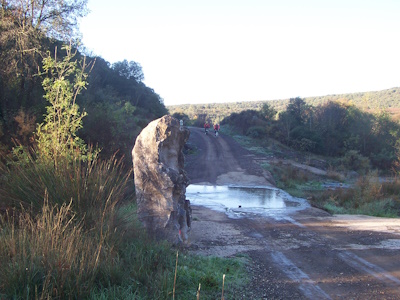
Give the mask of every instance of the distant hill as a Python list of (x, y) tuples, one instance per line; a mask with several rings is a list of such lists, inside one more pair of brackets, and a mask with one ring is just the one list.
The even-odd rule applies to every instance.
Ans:
[[(324, 96), (302, 98), (306, 101), (305, 102), (313, 106), (317, 106), (325, 103), (329, 101), (348, 101), (363, 110), (373, 111), (383, 109), (389, 111), (395, 119), (400, 119), (400, 87), (395, 87), (393, 88), (380, 91), (363, 92), (343, 94), (336, 94)], [(238, 113), (244, 110), (260, 110), (264, 103), (268, 103), (279, 112), (285, 110), (289, 102), (289, 99), (285, 99), (281, 100), (255, 101), (224, 103), (202, 104), (190, 104), (167, 106), (167, 108), (171, 114), (178, 113), (183, 113), (189, 116), (190, 119), (194, 119), (197, 116), (205, 114), (212, 122), (219, 122), (224, 118), (233, 113)]]

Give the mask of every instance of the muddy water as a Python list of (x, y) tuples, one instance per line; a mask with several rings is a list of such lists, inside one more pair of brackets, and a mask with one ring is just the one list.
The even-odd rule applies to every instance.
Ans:
[(252, 214), (263, 215), (279, 218), (286, 216), (293, 212), (301, 210), (309, 207), (308, 202), (304, 199), (292, 197), (284, 191), (279, 189), (267, 187), (253, 187), (231, 186), (218, 186), (196, 185), (188, 185), (186, 192), (186, 198), (190, 200), (193, 205), (198, 205), (205, 206), (218, 211), (226, 212), (229, 217), (236, 218), (247, 216)]

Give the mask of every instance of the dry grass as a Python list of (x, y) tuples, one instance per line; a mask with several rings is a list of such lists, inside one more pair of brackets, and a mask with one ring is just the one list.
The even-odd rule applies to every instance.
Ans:
[(11, 217), (6, 220), (2, 218), (1, 225), (3, 229), (0, 235), (0, 259), (2, 267), (2, 271), (0, 276), (1, 290), (4, 294), (19, 298), (76, 298), (87, 297), (95, 282), (105, 280), (104, 272), (111, 267), (118, 258), (112, 247), (107, 247), (111, 233), (107, 232), (93, 233), (84, 229), (82, 220), (78, 220), (72, 209), (72, 203), (60, 205), (49, 204), (47, 196), (46, 196), (41, 213), (37, 214), (23, 210), (18, 214), (18, 219)]
[(395, 217), (400, 216), (400, 180), (396, 179), (389, 182), (380, 182), (378, 177), (374, 174), (360, 177), (358, 181), (350, 188), (344, 188), (332, 190), (327, 190), (321, 193), (315, 193), (311, 201), (317, 207), (323, 208), (332, 213), (340, 213), (361, 214), (384, 217)]
[[(214, 299), (222, 293), (218, 278), (229, 270), (228, 274), (232, 285), (244, 284), (243, 262), (230, 259), (202, 258), (186, 255), (180, 256), (179, 265), (169, 243), (153, 241), (145, 232), (137, 220), (135, 202), (132, 194), (133, 184), (130, 172), (126, 172), (120, 162), (114, 159), (75, 164), (63, 169), (56, 169), (51, 166), (37, 163), (31, 158), (22, 164), (14, 164), (9, 167), (2, 165), (3, 176), (0, 180), (0, 202), (4, 209), (0, 210), (0, 299), (171, 299), (173, 288), (177, 299), (188, 299), (195, 296), (199, 282), (203, 285), (201, 299)], [(174, 265), (177, 271), (174, 284)]]

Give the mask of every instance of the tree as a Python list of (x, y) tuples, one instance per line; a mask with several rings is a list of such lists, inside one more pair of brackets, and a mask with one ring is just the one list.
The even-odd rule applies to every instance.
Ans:
[(286, 111), (279, 113), (279, 123), (281, 124), (280, 129), (281, 130), (286, 141), (286, 144), (289, 145), (291, 140), (290, 132), (291, 134), (291, 132), (294, 127), (294, 120), (291, 116), (287, 111)]
[(349, 134), (348, 111), (347, 113), (348, 106), (335, 102), (331, 101), (316, 108), (314, 114), (315, 129), (319, 134), (322, 140), (321, 146), (324, 149), (322, 154), (333, 156), (342, 154), (344, 150), (343, 148), (345, 139), (347, 139)]
[(128, 62), (127, 60), (123, 60), (122, 62), (117, 62), (112, 65), (112, 69), (116, 71), (119, 75), (127, 79), (131, 79), (132, 78), (136, 80), (138, 82), (140, 82), (144, 80), (144, 76), (141, 65), (139, 63), (132, 61)]
[(304, 100), (299, 97), (295, 97), (297, 98), (291, 98), (287, 107), (286, 111), (288, 115), (293, 121), (295, 127), (298, 126), (302, 125), (306, 122), (306, 118), (308, 107)]
[(357, 144), (351, 145), (349, 150), (355, 150), (359, 151), (363, 156), (368, 155), (371, 151), (370, 145), (372, 146), (371, 140), (371, 136), (373, 124), (373, 116), (370, 114), (362, 111), (354, 106), (348, 106), (347, 113), (348, 123), (352, 125), (349, 129), (350, 134), (358, 139), (359, 143)]
[(85, 16), (88, 12), (87, 7), (87, 0), (2, 0), (1, 4), (2, 16), (16, 25), (23, 34), (30, 30), (41, 33), (50, 38), (67, 41), (78, 36), (77, 28), (78, 18)]
[(0, 114), (4, 116), (11, 110), (19, 110), (21, 106), (25, 107), (41, 98), (34, 94), (35, 90), (40, 84), (39, 78), (35, 76), (41, 63), (42, 57), (46, 52), (49, 42), (48, 38), (55, 40), (69, 41), (78, 37), (78, 18), (87, 15), (87, 0), (1, 0), (0, 5), (0, 94), (1, 99)]
[[(72, 61), (75, 55), (72, 51), (70, 46), (65, 46), (66, 56), (61, 61), (57, 61), (57, 54), (54, 59), (50, 55), (45, 59), (43, 68), (47, 75), (43, 82), (43, 87), (46, 93), (45, 98), (50, 104), (47, 108), (47, 112), (44, 123), (40, 124), (37, 128), (39, 158), (47, 162), (54, 162), (56, 169), (61, 162), (68, 162), (77, 159), (84, 159), (87, 152), (86, 144), (77, 135), (77, 131), (82, 128), (82, 118), (87, 114), (79, 112), (79, 108), (76, 102), (76, 98), (80, 91), (85, 88), (87, 76), (85, 72), (86, 64), (84, 59), (79, 66), (77, 61)], [(69, 80), (73, 78), (73, 83)]]
[(277, 112), (272, 106), (267, 103), (264, 103), (262, 106), (261, 111), (261, 115), (266, 119), (264, 120), (270, 121), (274, 119), (277, 113)]

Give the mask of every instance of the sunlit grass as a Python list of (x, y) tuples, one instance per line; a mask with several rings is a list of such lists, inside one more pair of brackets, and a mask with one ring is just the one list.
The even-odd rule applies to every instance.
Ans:
[[(175, 248), (167, 242), (155, 241), (147, 235), (137, 218), (131, 171), (126, 171), (117, 159), (72, 164), (67, 169), (55, 169), (50, 165), (39, 165), (32, 159), (25, 164), (16, 164), (9, 167), (2, 165), (3, 176), (0, 183), (0, 201), (2, 210), (0, 216), (0, 299), (48, 299), (53, 298), (70, 299), (170, 299), (174, 284)], [(183, 252), (178, 264), (176, 286), (176, 299), (188, 299), (195, 298), (199, 283), (202, 287), (200, 299), (217, 299), (221, 292), (223, 274), (226, 274), (226, 293), (229, 294), (231, 287), (240, 288), (246, 281), (245, 260), (193, 256)]]

